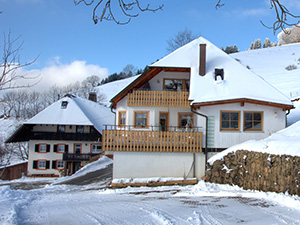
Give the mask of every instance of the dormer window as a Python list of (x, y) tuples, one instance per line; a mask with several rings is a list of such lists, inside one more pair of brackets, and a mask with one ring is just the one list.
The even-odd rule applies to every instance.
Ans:
[(224, 80), (224, 70), (222, 69), (217, 69), (216, 67), (215, 72), (215, 81), (220, 80)]
[(62, 101), (61, 105), (61, 109), (66, 109), (68, 104), (68, 102), (66, 101)]

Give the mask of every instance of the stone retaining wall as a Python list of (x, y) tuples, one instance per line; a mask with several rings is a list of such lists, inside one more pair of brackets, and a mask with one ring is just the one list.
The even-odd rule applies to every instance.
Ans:
[(206, 181), (223, 184), (232, 184), (237, 185), (246, 189), (251, 189), (276, 192), (287, 192), (293, 195), (295, 194), (300, 196), (300, 157), (296, 157), (287, 155), (275, 155), (266, 153), (254, 152), (243, 150), (239, 150), (234, 153), (229, 153), (221, 160), (216, 160), (213, 165), (208, 165), (208, 168), (206, 172)]

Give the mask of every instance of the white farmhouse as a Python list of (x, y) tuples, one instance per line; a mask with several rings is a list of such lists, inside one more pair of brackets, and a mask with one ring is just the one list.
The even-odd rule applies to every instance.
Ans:
[(65, 97), (52, 104), (32, 118), (25, 122), (6, 142), (18, 142), (29, 141), (29, 147), (28, 169), (27, 176), (52, 176), (54, 177), (73, 174), (88, 162), (92, 156), (99, 155), (102, 151), (101, 141), (102, 137), (103, 123), (113, 123), (114, 119), (114, 115), (109, 108), (103, 106), (96, 102), (70, 95), (66, 95)]
[(201, 178), (205, 172), (205, 165), (207, 158), (210, 153), (223, 150), (231, 146), (248, 140), (265, 138), (271, 134), (286, 127), (286, 114), (293, 106), (290, 100), (283, 94), (257, 75), (252, 72), (204, 38), (200, 37), (173, 52), (150, 66), (148, 71), (141, 75), (111, 99), (112, 107), (116, 114), (115, 124), (106, 127), (103, 133), (103, 151), (113, 151), (114, 164), (113, 169), (113, 178), (179, 177), (186, 178)]

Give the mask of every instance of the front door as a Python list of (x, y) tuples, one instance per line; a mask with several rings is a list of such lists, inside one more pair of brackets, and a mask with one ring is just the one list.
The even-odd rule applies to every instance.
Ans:
[(167, 131), (168, 129), (168, 112), (160, 112), (160, 117), (159, 121), (160, 127), (160, 131)]

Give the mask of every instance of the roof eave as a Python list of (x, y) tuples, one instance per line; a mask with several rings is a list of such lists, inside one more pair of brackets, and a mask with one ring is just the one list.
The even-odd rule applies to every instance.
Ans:
[(270, 102), (259, 100), (250, 99), (246, 98), (241, 98), (237, 99), (219, 100), (215, 101), (199, 102), (194, 102), (191, 104), (193, 108), (199, 108), (205, 106), (219, 105), (226, 104), (237, 103), (241, 103), (241, 107), (242, 106), (246, 103), (249, 103), (263, 105), (281, 108), (284, 110), (289, 110), (294, 108), (292, 104), (291, 105), (287, 104), (278, 103)]

